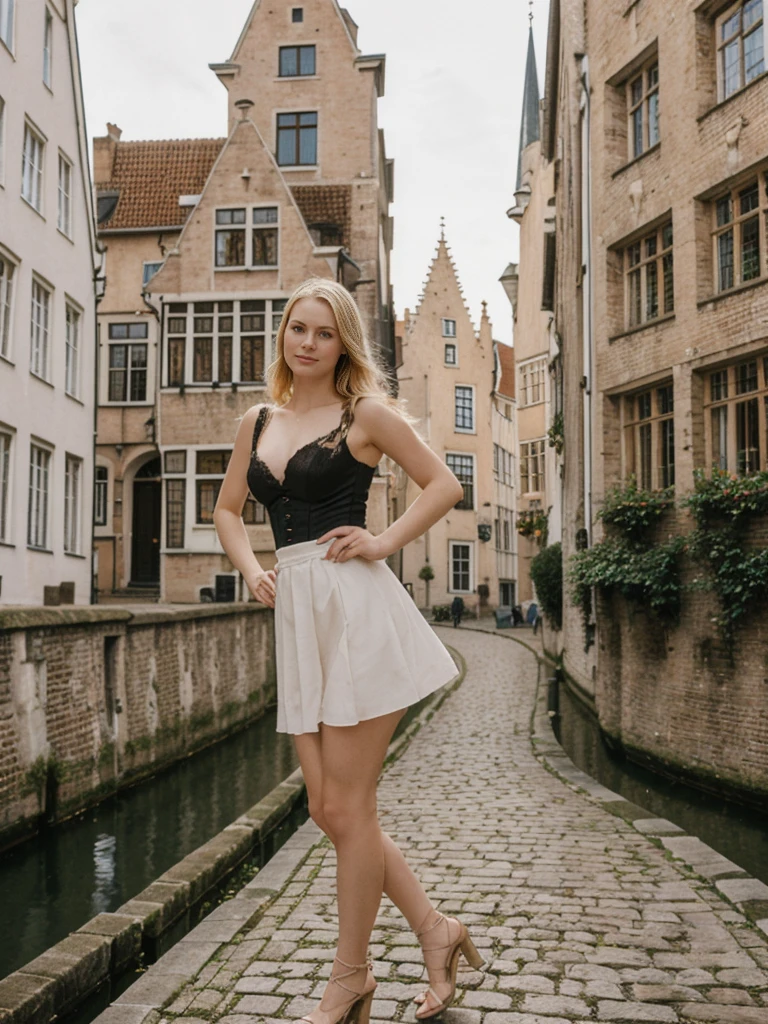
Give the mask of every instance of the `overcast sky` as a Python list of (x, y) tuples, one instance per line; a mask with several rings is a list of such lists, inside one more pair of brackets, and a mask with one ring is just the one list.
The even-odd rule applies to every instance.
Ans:
[[(543, 81), (548, 0), (472, 0), (348, 0), (347, 7), (360, 28), (358, 43), (363, 53), (387, 53), (386, 91), (378, 106), (388, 154), (395, 159), (393, 280), (397, 313), (416, 305), (439, 234), (440, 217), (445, 216), (446, 233), (475, 326), (479, 321), (481, 300), (487, 299), (497, 339), (512, 342), (511, 309), (498, 279), (509, 261), (518, 259), (518, 226), (504, 212), (513, 205), (529, 7), (533, 8), (539, 80)], [(107, 120), (123, 129), (123, 140), (225, 136), (226, 132), (226, 92), (207, 65), (229, 59), (253, 0), (80, 0), (76, 9), (88, 130), (90, 135), (104, 135)]]

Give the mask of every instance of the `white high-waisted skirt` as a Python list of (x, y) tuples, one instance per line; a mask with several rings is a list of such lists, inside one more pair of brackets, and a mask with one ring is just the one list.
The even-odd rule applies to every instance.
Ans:
[(454, 662), (395, 575), (383, 561), (368, 561), (358, 557), (339, 564), (322, 559), (332, 541), (317, 545), (315, 540), (278, 548), (275, 617), (277, 688), (277, 731), (293, 734), (317, 732), (320, 722), (332, 726), (349, 726), (410, 706), (454, 679), (458, 673)]

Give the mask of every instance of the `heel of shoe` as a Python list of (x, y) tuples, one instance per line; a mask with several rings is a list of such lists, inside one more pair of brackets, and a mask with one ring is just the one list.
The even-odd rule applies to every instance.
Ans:
[(480, 969), (485, 965), (485, 961), (475, 946), (468, 934), (467, 934), (461, 943), (460, 948), (464, 957), (472, 968)]
[(374, 993), (375, 990), (368, 993), (354, 1004), (348, 1017), (346, 1024), (369, 1024), (370, 1020), (370, 1015)]

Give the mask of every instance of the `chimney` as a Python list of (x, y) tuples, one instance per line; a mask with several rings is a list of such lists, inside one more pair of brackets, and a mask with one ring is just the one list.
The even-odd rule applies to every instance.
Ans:
[(95, 137), (93, 141), (93, 164), (94, 182), (97, 185), (112, 181), (117, 145), (120, 140), (122, 132), (120, 128), (107, 122), (107, 135), (102, 137)]

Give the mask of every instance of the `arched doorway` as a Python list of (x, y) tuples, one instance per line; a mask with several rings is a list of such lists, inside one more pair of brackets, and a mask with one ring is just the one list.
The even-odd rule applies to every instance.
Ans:
[(131, 566), (131, 585), (159, 585), (160, 577), (161, 486), (161, 461), (158, 455), (146, 463), (136, 472), (133, 485), (132, 549)]

